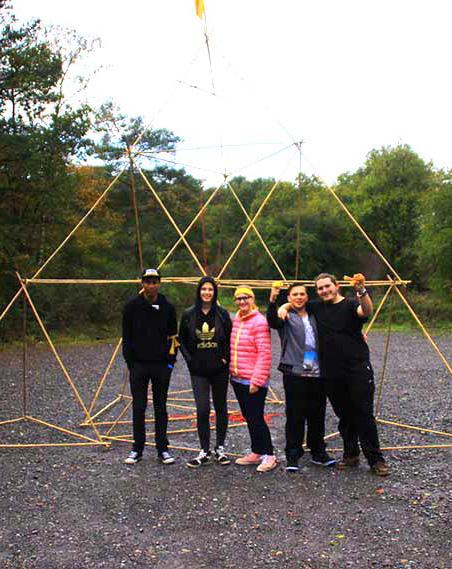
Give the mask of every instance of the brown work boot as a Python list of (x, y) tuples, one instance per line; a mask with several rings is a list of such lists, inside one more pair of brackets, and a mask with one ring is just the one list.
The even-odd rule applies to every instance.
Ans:
[(382, 476), (382, 477), (390, 475), (390, 469), (388, 465), (383, 461), (378, 461), (370, 467), (372, 472), (378, 476)]
[(343, 470), (359, 466), (360, 459), (359, 456), (351, 456), (349, 457), (344, 457), (337, 463), (337, 467), (339, 470)]

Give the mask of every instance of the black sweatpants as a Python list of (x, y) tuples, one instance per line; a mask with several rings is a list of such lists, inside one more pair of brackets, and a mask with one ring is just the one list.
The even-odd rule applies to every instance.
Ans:
[(326, 445), (324, 441), (325, 429), (326, 394), (324, 381), (319, 378), (305, 378), (288, 374), (283, 374), (283, 381), (286, 403), (286, 446), (285, 450), (287, 458), (299, 459), (304, 453), (302, 446), (305, 432), (305, 427), (307, 423), (307, 444), (313, 456), (318, 456), (325, 452)]
[(148, 391), (149, 383), (151, 380), (155, 427), (155, 435), (157, 451), (160, 453), (168, 449), (167, 429), (168, 417), (166, 404), (171, 372), (166, 362), (135, 362), (130, 371), (130, 385), (132, 397), (133, 419), (133, 432), (134, 440), (133, 449), (138, 452), (142, 453), (145, 443), (145, 413), (148, 401)]
[(327, 395), (335, 413), (339, 419), (338, 428), (343, 440), (344, 448), (344, 457), (354, 457), (360, 454), (359, 444), (370, 466), (384, 460), (380, 448), (377, 427), (373, 412), (375, 387), (373, 371), (370, 362), (358, 362), (347, 366), (343, 375), (337, 378), (327, 380), (326, 385)]
[(262, 455), (273, 455), (273, 448), (269, 429), (265, 421), (264, 415), (265, 399), (269, 388), (260, 387), (256, 393), (250, 394), (248, 385), (246, 385), (232, 381), (233, 388), (243, 416), (246, 420), (251, 440), (251, 448), (252, 452)]
[(224, 371), (212, 376), (203, 376), (195, 374), (191, 374), (191, 379), (196, 406), (197, 414), (197, 426), (200, 443), (202, 449), (207, 452), (210, 448), (210, 392), (212, 392), (212, 398), (215, 411), (216, 421), (216, 448), (224, 445), (228, 423), (227, 395), (229, 375), (227, 367)]

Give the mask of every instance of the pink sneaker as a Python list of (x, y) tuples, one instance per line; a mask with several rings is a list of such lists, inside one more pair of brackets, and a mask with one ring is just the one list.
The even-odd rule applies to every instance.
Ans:
[(262, 456), (256, 453), (252, 452), (250, 453), (237, 459), (236, 459), (235, 463), (239, 465), (253, 465), (260, 464)]
[(277, 466), (277, 461), (275, 456), (273, 455), (263, 455), (262, 458), (261, 462), (257, 468), (256, 470), (259, 472), (268, 472), (276, 468)]

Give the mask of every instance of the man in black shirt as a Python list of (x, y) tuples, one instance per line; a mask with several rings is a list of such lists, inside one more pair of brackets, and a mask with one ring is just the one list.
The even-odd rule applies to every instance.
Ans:
[(372, 471), (379, 476), (387, 476), (390, 472), (381, 452), (373, 409), (375, 388), (373, 371), (370, 361), (368, 346), (363, 336), (362, 327), (372, 313), (372, 302), (364, 286), (365, 280), (363, 275), (355, 275), (352, 282), (358, 300), (342, 297), (336, 278), (328, 273), (322, 273), (315, 280), (316, 290), (320, 300), (307, 303), (307, 312), (315, 316), (319, 335), (319, 352), (323, 375), (326, 380), (327, 395), (335, 413), (339, 419), (339, 431), (343, 439), (344, 449), (343, 459), (338, 463), (338, 468), (343, 469), (358, 466), (360, 450), (359, 443)]
[(123, 355), (130, 372), (130, 385), (132, 397), (134, 445), (125, 460), (125, 464), (136, 464), (142, 457), (145, 441), (145, 414), (147, 403), (149, 380), (152, 385), (152, 395), (154, 410), (156, 445), (159, 459), (165, 464), (172, 464), (175, 460), (168, 451), (167, 427), (168, 417), (166, 405), (170, 377), (176, 357), (177, 322), (175, 309), (159, 291), (160, 285), (160, 274), (157, 269), (146, 269), (142, 275), (143, 293), (138, 295), (128, 302), (124, 308), (122, 325), (123, 337)]
[(334, 410), (339, 419), (339, 430), (343, 439), (344, 447), (344, 457), (337, 466), (342, 469), (359, 465), (359, 442), (370, 467), (377, 475), (384, 476), (389, 475), (389, 469), (384, 460), (380, 448), (376, 423), (373, 413), (374, 393), (375, 389), (373, 370), (370, 362), (368, 346), (363, 336), (362, 327), (373, 310), (372, 302), (364, 286), (364, 276), (355, 274), (353, 284), (358, 300), (342, 297), (335, 276), (322, 272), (315, 280), (317, 294), (321, 300), (310, 304), (307, 311), (315, 315), (319, 332), (320, 356), (327, 381), (327, 394)]

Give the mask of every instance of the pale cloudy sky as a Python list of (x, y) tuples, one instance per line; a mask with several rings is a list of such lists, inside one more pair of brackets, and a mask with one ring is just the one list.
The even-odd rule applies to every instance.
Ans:
[(452, 118), (451, 28), (452, 2), (442, 0), (205, 0), (212, 65), (210, 69), (204, 38), (204, 25), (195, 15), (194, 0), (79, 0), (75, 3), (54, 0), (13, 0), (14, 12), (21, 18), (40, 17), (44, 23), (73, 28), (85, 36), (101, 38), (101, 45), (87, 69), (101, 64), (103, 68), (93, 79), (86, 97), (95, 106), (110, 98), (131, 116), (141, 115), (152, 125), (171, 129), (184, 139), (175, 159), (190, 166), (188, 170), (211, 185), (221, 182), (223, 172), (242, 174), (250, 178), (263, 176), (293, 180), (299, 168), (299, 155), (292, 143), (303, 140), (301, 169), (332, 184), (339, 174), (361, 166), (371, 148), (407, 142), (426, 160), (432, 160), (437, 167), (452, 167), (451, 148)]

